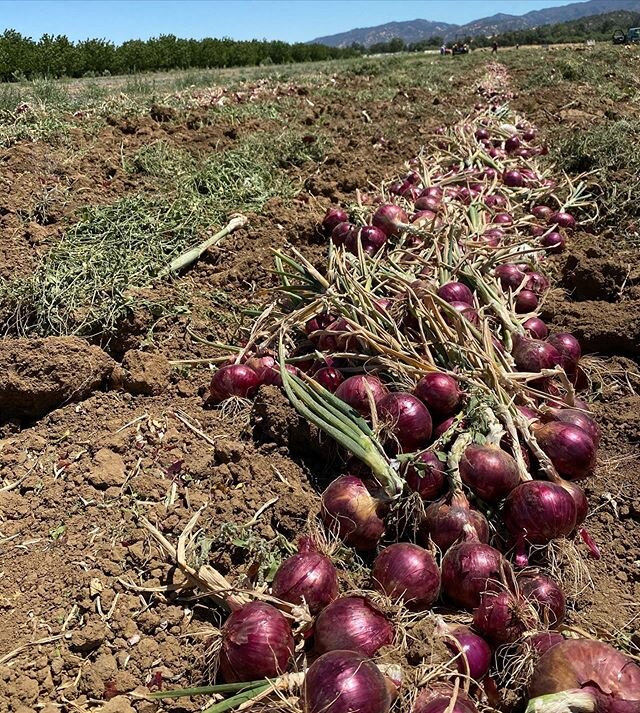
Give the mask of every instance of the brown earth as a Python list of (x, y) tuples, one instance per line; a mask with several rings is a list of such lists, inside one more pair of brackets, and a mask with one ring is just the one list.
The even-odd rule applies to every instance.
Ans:
[[(185, 581), (149, 537), (139, 518), (144, 515), (174, 542), (196, 510), (200, 510), (199, 556), (236, 582), (260, 579), (268, 552), (251, 548), (245, 525), (266, 542), (282, 537), (292, 543), (319, 509), (317, 491), (333, 465), (325, 442), (293, 417), (274, 388), (262, 388), (252, 408), (212, 409), (205, 404), (208, 365), (170, 365), (168, 360), (207, 360), (217, 352), (192, 336), (231, 341), (238, 335), (239, 308), (262, 303), (273, 294), (272, 249), (291, 243), (315, 259), (325, 251), (315, 227), (329, 202), (355, 199), (355, 190), (392, 176), (448, 112), (424, 89), (398, 94), (392, 102), (333, 103), (313, 91), (299, 98), (301, 124), (312, 130), (318, 121), (334, 142), (323, 162), (305, 170), (300, 198), (287, 204), (276, 198), (242, 230), (171, 285), (154, 288), (154, 296), (174, 300), (177, 288), (189, 296), (190, 314), (175, 313), (161, 320), (147, 337), (153, 318), (141, 310), (108, 351), (123, 362), (115, 368), (110, 356), (77, 340), (5, 340), (0, 345), (0, 470), (0, 713), (102, 710), (107, 713), (197, 710), (195, 700), (153, 703), (122, 694), (201, 683), (205, 641), (223, 614), (205, 600), (177, 598), (172, 590)], [(561, 288), (550, 295), (545, 308), (555, 327), (574, 331), (593, 358), (588, 362), (595, 389), (593, 408), (604, 430), (599, 467), (586, 486), (593, 511), (586, 524), (603, 552), (600, 562), (587, 559), (583, 545), (576, 546), (595, 586), (581, 588), (568, 623), (591, 633), (626, 636), (637, 632), (640, 595), (640, 407), (638, 366), (640, 297), (633, 275), (638, 254), (619, 254), (615, 238), (582, 233), (574, 238), (566, 254), (551, 260)], [(204, 115), (155, 110), (146, 118), (114, 118), (96, 135), (87, 135), (78, 127), (73, 153), (66, 147), (19, 143), (0, 154), (0, 275), (27, 274), (83, 206), (107, 202), (135, 190), (155, 190), (146, 178), (121, 172), (120, 157), (159, 137), (199, 154), (221, 149), (235, 141), (224, 127), (208, 124)], [(558, 110), (557, 97), (537, 96), (533, 118), (542, 125)], [(239, 133), (266, 130), (269, 124), (249, 121)], [(452, 93), (464, 104), (469, 91), (456, 87)], [(45, 212), (38, 197), (47, 191)]]

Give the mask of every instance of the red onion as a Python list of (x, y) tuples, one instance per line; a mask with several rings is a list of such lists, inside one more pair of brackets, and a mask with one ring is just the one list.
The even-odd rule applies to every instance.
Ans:
[(393, 204), (384, 204), (379, 207), (373, 215), (372, 222), (374, 226), (381, 229), (387, 237), (398, 235), (402, 228), (407, 224), (408, 220), (406, 213), (401, 207)]
[(527, 128), (522, 132), (522, 136), (525, 141), (531, 141), (535, 139), (536, 137), (536, 131), (532, 128)]
[(515, 538), (523, 538), (531, 544), (546, 544), (553, 539), (568, 535), (574, 530), (576, 522), (576, 506), (572, 497), (560, 484), (534, 480), (525, 482), (516, 487), (506, 498), (503, 508), (503, 519), (510, 534)]
[(510, 187), (521, 187), (525, 185), (525, 180), (523, 176), (519, 171), (515, 170), (508, 170), (503, 173), (502, 179), (505, 184)]
[(561, 364), (566, 371), (574, 371), (582, 354), (580, 345), (577, 339), (571, 333), (557, 333), (552, 335), (548, 338), (548, 342), (553, 345), (560, 354), (562, 359)]
[[(467, 302), (454, 301), (449, 303), (451, 307), (455, 309), (460, 314), (469, 322), (476, 326), (479, 324), (479, 315)], [(445, 321), (448, 323), (452, 323), (448, 314), (445, 314)]]
[(537, 294), (541, 294), (549, 288), (549, 281), (545, 276), (538, 272), (529, 272), (525, 284), (525, 288), (531, 290)]
[(349, 217), (345, 210), (338, 208), (329, 208), (324, 217), (322, 223), (322, 228), (327, 235), (331, 235), (334, 228), (340, 223), (349, 221)]
[(583, 489), (575, 483), (560, 479), (555, 483), (562, 486), (572, 497), (576, 508), (576, 527), (579, 527), (583, 523), (587, 516), (588, 512), (588, 501)]
[(440, 573), (434, 557), (429, 551), (411, 543), (396, 543), (382, 550), (373, 563), (372, 576), (375, 588), (384, 593), (394, 600), (401, 599), (411, 610), (421, 610), (429, 607), (438, 598), (440, 587)]
[(553, 368), (559, 364), (561, 359), (560, 353), (550, 344), (543, 341), (520, 336), (514, 339), (514, 343), (512, 354), (517, 367), (522, 371), (527, 372), (539, 372), (544, 369), (549, 369)]
[(516, 264), (511, 263), (499, 264), (495, 269), (495, 275), (499, 280), (501, 285), (504, 290), (508, 290), (510, 289), (514, 291), (519, 288), (525, 278), (525, 275)]
[(358, 549), (366, 550), (374, 548), (384, 531), (384, 522), (377, 513), (381, 503), (371, 496), (361, 479), (352, 475), (345, 475), (334, 480), (325, 490), (322, 495), (322, 515), (325, 526), (337, 532), (338, 536), (346, 543)]
[(437, 186), (431, 186), (423, 189), (421, 193), (421, 197), (432, 197), (437, 200), (441, 201), (443, 193), (441, 188)]
[(269, 677), (273, 678), (286, 672), (290, 660), (294, 650), (294, 641), (290, 625), (282, 613), (270, 604), (257, 601), (253, 601), (232, 612), (222, 628), (222, 644), (220, 654), (220, 667), (226, 683), (252, 681)]
[(553, 646), (566, 640), (560, 633), (551, 631), (543, 631), (525, 636), (524, 643), (530, 646), (540, 656), (550, 649)]
[(446, 477), (443, 463), (438, 458), (435, 454), (428, 451), (424, 451), (418, 455), (418, 457), (406, 466), (404, 473), (404, 477), (407, 483), (412, 490), (418, 493), (423, 500), (433, 500), (442, 495), (446, 487)]
[(355, 375), (344, 380), (337, 388), (335, 392), (336, 396), (342, 400), (363, 416), (368, 417), (371, 415), (371, 407), (368, 394), (370, 392), (374, 403), (377, 404), (387, 393), (387, 389), (377, 377), (372, 375)]
[(593, 469), (596, 461), (596, 447), (588, 433), (576, 426), (558, 421), (534, 426), (534, 434), (541, 448), (550, 459), (557, 471), (564, 477), (568, 479), (578, 479), (588, 476)]
[(555, 223), (560, 227), (570, 230), (574, 229), (576, 225), (576, 221), (573, 215), (569, 213), (561, 211), (559, 211), (552, 214), (549, 219), (551, 223)]
[(393, 626), (379, 609), (365, 597), (351, 596), (337, 599), (325, 607), (317, 617), (314, 628), (315, 644), (317, 651), (322, 653), (334, 650), (349, 650), (370, 657), (374, 656), (379, 649), (392, 643), (394, 638)]
[(348, 222), (337, 223), (331, 233), (331, 239), (334, 244), (338, 246), (345, 245), (348, 241), (352, 239), (352, 236), (356, 229), (355, 226)]
[(306, 672), (303, 697), (305, 713), (388, 713), (392, 701), (384, 676), (375, 664), (353, 651), (337, 650), (325, 653), (313, 662)]
[(432, 436), (434, 440), (438, 439), (448, 431), (450, 427), (455, 423), (456, 417), (452, 416), (437, 424), (434, 428)]
[(445, 625), (444, 633), (446, 634), (445, 642), (452, 653), (458, 655), (457, 662), (458, 671), (476, 681), (480, 681), (488, 673), (492, 656), (492, 650), (483, 638), (464, 625), (457, 625), (451, 626)]
[(499, 213), (494, 216), (492, 223), (499, 224), (509, 226), (513, 225), (513, 217), (508, 213)]
[(477, 713), (477, 709), (461, 687), (456, 692), (454, 687), (446, 683), (433, 683), (427, 688), (422, 690), (418, 696), (410, 713)]
[(540, 237), (544, 235), (545, 233), (545, 229), (541, 226), (536, 225), (533, 225), (529, 226), (529, 233), (534, 237)]
[(475, 132), (474, 134), (475, 138), (479, 140), (480, 141), (484, 140), (489, 139), (490, 136), (488, 131), (484, 128), (478, 128)]
[(403, 392), (392, 392), (382, 397), (377, 404), (378, 412), (381, 420), (387, 425), (393, 437), (404, 451), (410, 451), (415, 450), (426, 445), (431, 437), (432, 431), (432, 419), (427, 407), (416, 397), (411, 394)]
[(521, 147), (521, 141), (519, 137), (514, 135), (510, 137), (505, 141), (504, 146), (505, 150), (509, 153), (513, 153)]
[(370, 255), (374, 255), (382, 249), (386, 243), (387, 237), (381, 229), (372, 225), (368, 225), (360, 228), (354, 235), (353, 245), (347, 245), (347, 249), (354, 254), (358, 254), (358, 250), (357, 245), (358, 241), (362, 244), (362, 251)]
[(640, 709), (640, 667), (608, 644), (590, 639), (568, 639), (550, 648), (538, 661), (529, 688), (530, 699), (546, 696), (534, 710), (544, 712), (559, 709), (558, 703), (562, 700), (564, 709), (573, 709), (572, 701), (581, 702), (581, 706), (574, 709), (602, 713), (637, 713)]
[(459, 605), (472, 609), (479, 604), (481, 593), (488, 589), (499, 585), (506, 573), (510, 572), (510, 566), (499, 551), (489, 545), (478, 542), (462, 542), (451, 547), (443, 557), (441, 568), (442, 572), (442, 589), (448, 599)]
[(437, 294), (440, 298), (449, 303), (458, 302), (463, 302), (473, 306), (473, 294), (467, 285), (459, 282), (450, 282), (443, 285), (437, 290)]
[(552, 231), (542, 236), (541, 240), (541, 244), (546, 248), (549, 253), (557, 254), (563, 252), (565, 245), (565, 240), (563, 235), (556, 231)]
[(233, 396), (246, 398), (253, 393), (260, 383), (260, 379), (254, 370), (249, 367), (242, 364), (232, 364), (219, 368), (214, 374), (210, 383), (210, 392), (212, 399), (218, 402), (222, 401)]
[(474, 628), (494, 645), (512, 643), (521, 639), (525, 632), (535, 627), (537, 617), (528, 602), (520, 596), (505, 590), (501, 591), (486, 591), (481, 594), (479, 603), (474, 612), (473, 621)]
[(533, 337), (536, 339), (543, 340), (548, 336), (548, 327), (542, 320), (536, 317), (532, 317), (524, 321), (523, 326), (526, 331)]
[(543, 417), (544, 421), (553, 420), (570, 424), (580, 428), (588, 434), (597, 448), (600, 442), (601, 432), (599, 427), (595, 420), (588, 414), (581, 410), (573, 408), (556, 408), (550, 407), (544, 410)]
[(420, 533), (426, 543), (430, 540), (444, 552), (469, 532), (481, 543), (487, 543), (489, 538), (489, 528), (486, 518), (479, 511), (471, 509), (467, 499), (461, 491), (450, 496), (450, 502), (440, 501), (432, 504), (426, 508), (424, 517), (420, 527)]
[(414, 206), (416, 211), (430, 211), (434, 213), (434, 218), (436, 213), (440, 208), (440, 199), (432, 196), (421, 196), (415, 201)]
[(542, 622), (548, 627), (555, 627), (563, 622), (566, 611), (566, 601), (564, 593), (556, 582), (548, 576), (537, 573), (524, 573), (517, 575), (517, 582), (519, 590), (523, 597), (528, 600), (537, 612)]
[(552, 215), (553, 211), (551, 208), (545, 205), (537, 205), (532, 208), (532, 214), (535, 218), (540, 219), (548, 219)]
[(287, 559), (282, 563), (276, 572), (272, 584), (272, 592), (275, 597), (294, 604), (302, 604), (303, 599), (308, 606), (311, 614), (316, 614), (338, 596), (338, 581), (336, 569), (329, 558), (319, 553), (306, 538), (300, 544), (298, 553)]
[(517, 463), (513, 457), (499, 448), (495, 447), (472, 444), (465, 449), (459, 464), (461, 479), (472, 490), (475, 495), (489, 503), (502, 499), (517, 486), (520, 481)]
[(533, 291), (526, 289), (522, 289), (517, 295), (515, 299), (515, 310), (517, 314), (529, 313), (535, 311), (538, 305), (538, 298)]
[(414, 394), (423, 402), (434, 416), (441, 418), (449, 416), (455, 413), (460, 404), (461, 398), (461, 393), (456, 379), (450, 375), (439, 372), (433, 372), (426, 375), (419, 380), (414, 390)]

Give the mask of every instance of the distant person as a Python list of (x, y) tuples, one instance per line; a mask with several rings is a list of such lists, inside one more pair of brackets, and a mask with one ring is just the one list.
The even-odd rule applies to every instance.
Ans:
[(446, 45), (443, 44), (440, 48), (440, 53), (441, 55), (445, 55), (446, 51)]
[(492, 54), (497, 54), (498, 50), (498, 44), (495, 40), (492, 45)]

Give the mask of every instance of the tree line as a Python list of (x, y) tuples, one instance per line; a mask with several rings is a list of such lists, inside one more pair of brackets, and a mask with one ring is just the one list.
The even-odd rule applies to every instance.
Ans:
[(90, 39), (73, 43), (64, 35), (44, 35), (36, 41), (13, 30), (6, 30), (0, 37), (0, 81), (15, 81), (23, 78), (68, 76), (74, 77), (194, 68), (219, 68), (307, 62), (357, 56), (361, 51), (351, 48), (341, 49), (318, 44), (290, 43), (278, 41), (237, 41), (227, 38), (181, 39), (173, 35), (163, 35), (146, 40), (131, 40), (118, 45), (103, 39)]

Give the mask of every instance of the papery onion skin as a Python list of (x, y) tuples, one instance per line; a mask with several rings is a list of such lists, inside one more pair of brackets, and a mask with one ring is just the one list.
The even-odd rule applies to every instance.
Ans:
[(388, 238), (398, 234), (403, 225), (407, 224), (408, 220), (406, 212), (399, 206), (392, 204), (384, 204), (379, 207), (374, 214), (372, 220), (373, 225), (383, 231)]
[(382, 397), (387, 394), (387, 389), (377, 377), (372, 375), (356, 375), (346, 379), (340, 384), (336, 390), (335, 395), (357, 411), (363, 416), (370, 417), (371, 413), (370, 405), (367, 392), (367, 386), (370, 390), (374, 403), (378, 403)]
[(547, 408), (543, 414), (543, 420), (547, 421), (552, 420), (570, 424), (584, 430), (592, 440), (597, 449), (601, 436), (601, 430), (594, 418), (578, 408)]
[(349, 650), (369, 657), (374, 656), (379, 649), (392, 643), (394, 638), (394, 630), (392, 625), (381, 611), (370, 600), (360, 596), (338, 598), (323, 609), (316, 619), (314, 629), (315, 645), (318, 652), (322, 653), (333, 650)]
[(510, 567), (508, 563), (499, 551), (488, 545), (476, 542), (464, 542), (452, 546), (443, 557), (441, 568), (442, 588), (448, 599), (459, 605), (472, 609), (478, 606), (481, 593), (488, 589), (499, 585), (506, 573), (510, 572)]
[(479, 603), (474, 612), (473, 623), (474, 628), (493, 644), (498, 645), (512, 643), (519, 640), (525, 632), (535, 626), (536, 618), (529, 604), (521, 597), (507, 590), (501, 591), (486, 591), (481, 594)]
[(518, 337), (514, 342), (512, 353), (515, 362), (518, 369), (527, 372), (539, 372), (544, 369), (551, 369), (561, 363), (561, 356), (557, 350), (549, 343), (535, 339), (530, 339), (526, 337)]
[(361, 479), (352, 475), (346, 475), (338, 478), (329, 485), (322, 494), (322, 518), (326, 528), (337, 532), (338, 537), (346, 543), (358, 549), (366, 550), (373, 549), (384, 532), (384, 522), (378, 514), (380, 503), (369, 493)]
[(583, 478), (587, 476), (593, 471), (596, 461), (596, 447), (588, 433), (576, 426), (558, 421), (553, 421), (548, 423), (534, 426), (534, 434), (541, 448), (549, 458), (560, 475), (570, 480)]
[(449, 636), (456, 640), (454, 644), (449, 638), (444, 641), (454, 654), (464, 653), (464, 659), (461, 655), (457, 660), (458, 671), (463, 674), (468, 675), (475, 681), (480, 681), (487, 673), (491, 664), (492, 652), (490, 647), (483, 638), (464, 625), (449, 626)]
[(576, 225), (576, 221), (573, 215), (569, 213), (563, 211), (559, 211), (554, 213), (549, 217), (549, 221), (558, 225), (563, 228), (569, 230), (573, 230)]
[(561, 485), (544, 481), (527, 481), (517, 486), (507, 497), (504, 503), (502, 514), (507, 529), (513, 538), (522, 538), (532, 544), (546, 544), (552, 540), (570, 534), (576, 526), (576, 506), (572, 497)]
[(442, 299), (449, 303), (456, 302), (464, 302), (471, 306), (473, 305), (473, 294), (469, 287), (463, 283), (457, 282), (449, 282), (438, 288), (437, 295)]
[(346, 245), (347, 241), (352, 240), (352, 236), (356, 229), (354, 225), (348, 222), (343, 222), (337, 224), (333, 229), (331, 233), (331, 239), (334, 244), (338, 246)]
[(524, 638), (524, 643), (534, 649), (539, 656), (540, 656), (554, 646), (566, 640), (560, 633), (551, 631), (544, 631), (528, 635)]
[(220, 367), (214, 374), (211, 380), (210, 387), (210, 393), (213, 400), (217, 401), (222, 401), (233, 396), (244, 398), (251, 396), (260, 383), (259, 377), (254, 370), (249, 367), (242, 364), (232, 364), (226, 366)]
[(640, 709), (640, 667), (611, 646), (602, 642), (588, 639), (569, 639), (550, 648), (538, 661), (529, 688), (530, 698), (567, 691), (585, 688), (598, 689), (603, 698), (594, 710), (600, 713), (638, 713)]
[(459, 407), (461, 399), (461, 393), (456, 379), (450, 375), (439, 372), (433, 372), (422, 377), (415, 386), (414, 393), (427, 407), (432, 414), (439, 419), (453, 415)]
[(435, 502), (426, 508), (424, 517), (420, 525), (420, 533), (425, 544), (430, 540), (439, 547), (442, 552), (446, 551), (465, 534), (465, 526), (469, 528), (478, 541), (486, 544), (489, 539), (489, 525), (483, 514), (476, 510), (471, 509), (465, 496), (461, 493), (452, 496), (449, 503), (442, 501)]
[(432, 434), (432, 421), (431, 416), (426, 406), (417, 397), (405, 392), (392, 392), (382, 397), (377, 404), (379, 420), (386, 423), (391, 432), (393, 439), (397, 440), (402, 449), (406, 451), (412, 451), (427, 445)]
[(318, 382), (319, 384), (332, 393), (336, 391), (338, 387), (344, 380), (342, 373), (339, 370), (332, 367), (324, 367), (315, 372), (313, 376), (314, 380)]
[(547, 325), (540, 319), (536, 317), (531, 317), (523, 322), (524, 329), (534, 338), (540, 340), (545, 340), (549, 332)]
[(338, 593), (338, 580), (336, 568), (328, 557), (320, 553), (305, 543), (299, 547), (299, 552), (283, 561), (274, 576), (272, 584), (272, 592), (275, 597), (294, 604), (302, 604), (303, 599), (308, 606), (311, 614), (316, 614), (337, 597)]
[(361, 655), (351, 651), (336, 650), (325, 653), (313, 662), (306, 672), (303, 696), (305, 713), (388, 713), (392, 701), (384, 676), (375, 664)]
[(517, 582), (520, 593), (537, 611), (541, 621), (549, 627), (555, 627), (563, 622), (566, 612), (566, 599), (564, 593), (558, 584), (552, 578), (540, 573), (532, 573), (522, 572), (517, 577)]
[(343, 210), (339, 208), (329, 208), (324, 217), (322, 223), (322, 227), (326, 234), (330, 235), (335, 227), (342, 222), (348, 222), (349, 218), (348, 214)]
[(403, 474), (406, 481), (409, 486), (413, 491), (418, 493), (423, 500), (434, 500), (443, 494), (447, 485), (446, 476), (444, 465), (435, 454), (429, 451), (426, 451), (418, 455), (416, 459), (408, 463), (405, 468)]
[(394, 600), (402, 599), (408, 608), (414, 610), (422, 610), (431, 606), (438, 597), (440, 589), (440, 573), (434, 557), (430, 552), (423, 548), (410, 543), (395, 543), (382, 550), (373, 563), (372, 578), (375, 587)]
[(517, 295), (514, 300), (515, 310), (517, 314), (523, 314), (533, 312), (538, 306), (538, 298), (534, 291), (523, 289)]
[(460, 460), (460, 474), (464, 483), (479, 497), (487, 502), (494, 502), (503, 498), (520, 483), (520, 477), (517, 464), (514, 458), (499, 448), (475, 444), (471, 444), (465, 450)]
[(222, 628), (222, 644), (220, 654), (220, 667), (225, 680), (228, 683), (277, 677), (286, 671), (294, 650), (294, 641), (290, 625), (284, 615), (271, 605), (263, 602), (253, 601), (232, 612)]
[[(477, 713), (477, 708), (460, 687), (457, 691), (450, 684), (442, 683), (435, 683), (420, 692), (411, 710), (411, 713)], [(455, 705), (451, 705), (455, 694)]]
[(495, 275), (504, 290), (515, 290), (519, 288), (526, 276), (519, 268), (518, 265), (511, 263), (505, 263), (497, 266), (495, 270)]
[(571, 333), (557, 333), (552, 335), (547, 339), (548, 343), (552, 344), (561, 355), (562, 358), (561, 363), (565, 370), (569, 372), (575, 370), (581, 357), (581, 348), (577, 339)]

